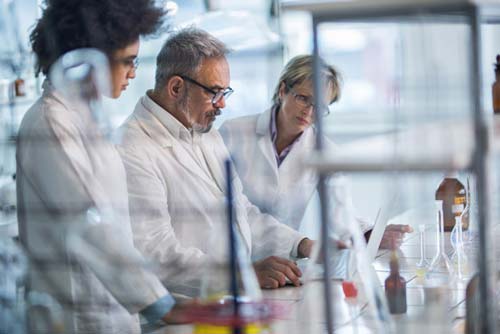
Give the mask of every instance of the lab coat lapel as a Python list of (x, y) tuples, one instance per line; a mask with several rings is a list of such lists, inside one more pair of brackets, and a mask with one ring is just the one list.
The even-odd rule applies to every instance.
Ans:
[(211, 186), (215, 185), (212, 179), (210, 177), (192, 157), (189, 153), (186, 152), (184, 148), (180, 145), (173, 145), (171, 148), (173, 153), (177, 159), (183, 166), (197, 177), (201, 178), (205, 182)]
[(275, 156), (274, 150), (272, 146), (273, 144), (271, 138), (270, 129), (271, 115), (272, 109), (268, 109), (267, 111), (259, 115), (257, 120), (256, 127), (256, 133), (258, 136), (258, 146), (262, 154), (265, 158), (266, 163), (270, 165), (268, 170), (273, 172), (273, 176), (276, 180), (278, 179), (277, 162)]
[[(153, 114), (153, 112), (146, 107), (143, 100), (145, 98), (141, 98), (136, 106), (132, 117), (136, 119), (141, 129), (151, 138), (162, 147), (169, 147), (173, 146), (173, 142), (174, 138), (172, 136), (161, 123), (159, 119)], [(124, 122), (128, 124), (128, 121)]]
[(309, 154), (313, 152), (314, 146), (315, 135), (313, 127), (309, 127), (309, 128), (305, 130), (298, 142), (295, 143), (291, 150), (283, 161), (278, 171), (281, 182), (279, 183), (282, 185), (291, 184), (299, 181), (298, 178), (299, 175), (309, 175), (309, 173), (304, 173), (303, 170), (304, 169), (302, 160)]
[[(202, 147), (202, 151), (212, 175), (215, 180), (218, 187), (226, 197), (227, 189), (226, 175), (223, 164), (225, 158), (229, 158), (229, 154), (223, 152), (222, 147), (218, 151), (218, 144), (213, 142), (208, 143), (203, 140)], [(240, 201), (239, 196), (241, 192), (236, 188), (235, 183), (237, 176), (233, 174), (234, 199), (236, 204), (236, 220), (239, 232), (242, 237), (248, 252), (250, 255), (251, 245), (251, 232), (247, 224), (240, 224), (245, 219), (242, 210), (244, 210), (244, 205), (239, 205)], [(208, 137), (211, 134), (207, 134)]]
[(176, 139), (172, 135), (165, 127), (158, 118), (154, 115), (153, 111), (148, 110), (144, 103), (141, 103), (142, 99), (138, 104), (134, 113), (134, 115), (138, 121), (142, 129), (156, 142), (164, 149), (170, 149), (175, 157), (179, 162), (181, 164), (194, 175), (203, 179), (208, 184), (213, 185), (213, 180), (211, 180), (204, 170), (203, 171), (196, 161), (194, 161), (190, 154), (186, 152), (183, 146), (175, 143)]
[[(221, 192), (226, 193), (226, 189), (225, 174), (223, 170), (222, 161), (217, 157), (215, 145), (209, 145), (202, 138), (201, 148), (209, 169), (216, 184)], [(210, 134), (205, 135), (210, 137)]]

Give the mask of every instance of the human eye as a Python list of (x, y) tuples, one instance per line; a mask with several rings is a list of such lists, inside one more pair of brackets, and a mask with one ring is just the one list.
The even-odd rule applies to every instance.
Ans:
[(312, 102), (310, 97), (303, 95), (297, 94), (296, 97), (297, 100), (302, 103), (306, 105), (312, 104), (310, 103)]
[(132, 59), (124, 59), (123, 62), (124, 65), (128, 67), (133, 67), (134, 65), (134, 60)]

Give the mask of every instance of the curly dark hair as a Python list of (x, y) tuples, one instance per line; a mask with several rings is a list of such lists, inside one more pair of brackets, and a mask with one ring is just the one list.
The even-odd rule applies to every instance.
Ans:
[(74, 49), (89, 47), (96, 48), (111, 56), (116, 50), (126, 47), (135, 41), (141, 36), (149, 35), (159, 31), (162, 26), (166, 11), (156, 6), (154, 0), (45, 0), (45, 8), (41, 17), (30, 35), (30, 39), (33, 51), (37, 57), (35, 68), (36, 76), (41, 72), (46, 75), (54, 62), (63, 54)]

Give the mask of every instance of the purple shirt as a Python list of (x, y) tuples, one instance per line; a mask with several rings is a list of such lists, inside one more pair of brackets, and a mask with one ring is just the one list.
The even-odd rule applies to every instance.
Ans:
[(273, 148), (278, 167), (280, 167), (281, 164), (289, 153), (295, 144), (299, 141), (302, 136), (302, 134), (297, 137), (291, 144), (284, 148), (280, 154), (278, 154), (277, 147), (276, 148), (277, 132), (277, 114), (279, 110), (278, 108), (274, 107), (272, 111), (271, 112), (271, 120), (270, 125), (271, 139), (273, 144)]

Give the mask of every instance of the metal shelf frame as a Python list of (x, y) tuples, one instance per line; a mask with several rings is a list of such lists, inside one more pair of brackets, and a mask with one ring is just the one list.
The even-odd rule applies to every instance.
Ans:
[[(483, 112), (481, 96), (481, 23), (494, 24), (500, 22), (500, 6), (494, 5), (492, 1), (485, 1), (484, 6), (476, 1), (468, 0), (445, 1), (441, 0), (434, 1), (382, 0), (380, 2), (356, 0), (338, 2), (318, 1), (299, 1), (283, 3), (283, 10), (296, 10), (309, 11), (312, 15), (313, 47), (315, 74), (314, 87), (316, 103), (323, 101), (319, 72), (319, 55), (318, 26), (322, 23), (334, 23), (364, 21), (375, 22), (380, 20), (387, 21), (407, 22), (417, 17), (425, 16), (429, 23), (434, 18), (455, 16), (469, 26), (471, 38), (469, 81), (476, 84), (471, 85), (472, 108), (474, 128), (475, 147), (470, 158), (459, 162), (449, 158), (442, 161), (437, 160), (428, 165), (425, 161), (400, 162), (396, 161), (364, 161), (360, 159), (357, 165), (325, 158), (323, 153), (323, 129), (322, 118), (317, 117), (315, 123), (317, 130), (316, 155), (311, 157), (312, 163), (319, 172), (319, 192), (321, 207), (321, 243), (326, 244), (329, 233), (326, 180), (330, 173), (342, 171), (433, 171), (461, 167), (475, 174), (477, 181), (478, 204), (479, 248), (477, 261), (479, 272), (479, 320), (481, 333), (496, 334), (496, 313), (493, 274), (495, 270), (495, 264), (489, 250), (493, 244), (490, 239), (492, 235), (490, 223), (491, 217), (490, 192), (489, 185), (492, 154), (489, 140), (492, 129), (490, 115)], [(325, 307), (328, 333), (333, 334), (332, 304), (328, 281), (331, 269), (328, 265), (328, 247), (324, 247), (325, 267), (324, 273), (325, 283)]]

